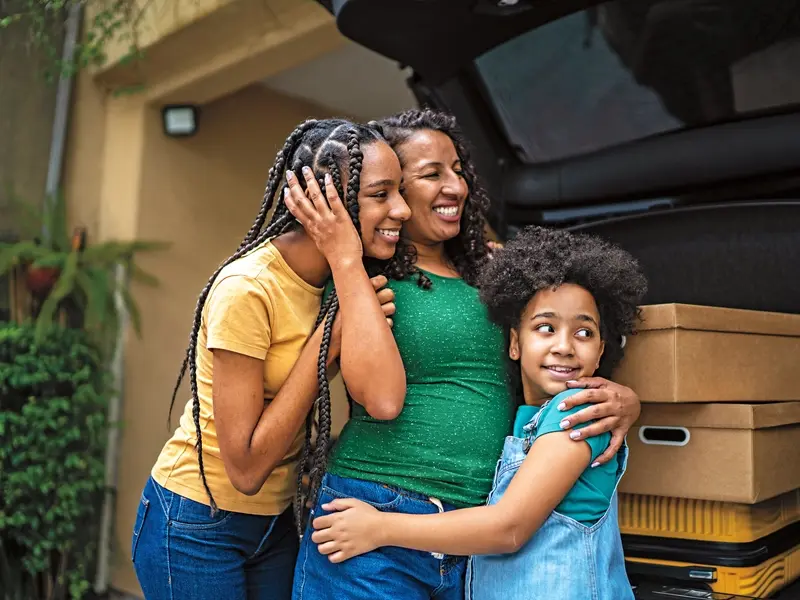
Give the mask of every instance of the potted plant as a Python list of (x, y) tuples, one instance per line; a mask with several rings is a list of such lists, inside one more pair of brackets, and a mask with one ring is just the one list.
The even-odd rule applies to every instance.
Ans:
[(122, 242), (110, 241), (87, 245), (85, 232), (81, 228), (69, 233), (63, 195), (59, 193), (48, 199), (41, 212), (17, 201), (17, 207), (29, 229), (20, 241), (0, 243), (0, 277), (16, 267), (23, 268), (25, 283), (37, 303), (35, 314), (37, 335), (39, 339), (47, 327), (57, 320), (60, 309), (66, 309), (73, 321), (77, 317), (88, 332), (97, 336), (103, 347), (116, 336), (119, 320), (116, 298), (119, 294), (136, 333), (140, 335), (140, 320), (138, 308), (129, 291), (128, 281), (119, 282), (115, 272), (117, 265), (126, 266), (130, 279), (149, 285), (158, 285), (157, 279), (137, 266), (133, 258), (141, 252), (165, 249), (169, 245), (161, 242), (139, 241)]

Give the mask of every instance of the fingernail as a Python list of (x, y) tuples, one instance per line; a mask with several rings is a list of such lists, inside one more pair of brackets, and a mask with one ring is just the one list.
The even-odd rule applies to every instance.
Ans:
[(599, 462), (595, 462), (591, 464), (591, 468), (595, 468), (601, 465), (600, 464)]
[(581, 435), (580, 432), (581, 431), (574, 431), (570, 433), (569, 436), (571, 439), (575, 440), (579, 439)]
[(302, 172), (307, 175), (311, 173), (311, 169), (307, 166), (303, 166), (302, 168)]
[(569, 380), (565, 383), (568, 385), (571, 384), (575, 384), (578, 382), (575, 380)]
[(567, 429), (569, 426), (569, 420), (567, 419), (565, 419), (560, 422), (560, 427), (563, 429)]
[(566, 404), (565, 402), (561, 402), (557, 407), (559, 411), (564, 411), (566, 408)]
[(330, 184), (332, 181), (331, 175), (329, 173), (325, 173), (324, 178), (324, 180), (326, 184)]
[(284, 198), (289, 195), (289, 188), (285, 186), (283, 190)]
[(293, 181), (295, 177), (294, 173), (290, 170), (287, 170), (286, 173), (286, 178), (289, 182)]

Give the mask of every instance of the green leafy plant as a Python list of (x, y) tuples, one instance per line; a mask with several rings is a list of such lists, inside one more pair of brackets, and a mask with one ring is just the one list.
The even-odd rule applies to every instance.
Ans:
[[(111, 42), (128, 43), (127, 51), (120, 61), (124, 63), (139, 59), (142, 55), (136, 36), (140, 20), (152, 0), (6, 0), (0, 3), (0, 32), (7, 27), (27, 27), (32, 44), (44, 51), (48, 60), (47, 74), (51, 77), (61, 75), (71, 76), (80, 69), (92, 66), (102, 66), (107, 60), (106, 49)], [(73, 56), (64, 61), (61, 55), (62, 49), (54, 32), (61, 27), (70, 8), (77, 5), (82, 5), (90, 17), (84, 22), (83, 35), (75, 47)]]
[(102, 500), (105, 480), (104, 458), (107, 426), (106, 417), (109, 391), (100, 354), (83, 331), (52, 327), (39, 339), (30, 325), (2, 324), (0, 328), (0, 600), (39, 600), (82, 599), (89, 590), (96, 552), (99, 521), (97, 517)]
[(159, 242), (137, 241), (126, 242), (110, 241), (82, 247), (83, 242), (80, 236), (70, 235), (67, 228), (65, 202), (61, 193), (46, 201), (44, 211), (40, 212), (16, 200), (18, 210), (29, 215), (28, 223), (39, 223), (40, 237), (29, 231), (23, 234), (27, 239), (11, 243), (0, 243), (0, 277), (19, 265), (26, 270), (26, 277), (30, 290), (43, 296), (36, 320), (36, 332), (40, 339), (44, 332), (56, 319), (59, 307), (66, 305), (74, 306), (82, 317), (84, 327), (105, 348), (115, 339), (119, 324), (120, 314), (115, 300), (119, 292), (136, 334), (141, 335), (141, 319), (138, 307), (130, 292), (128, 281), (118, 282), (114, 268), (121, 264), (126, 267), (131, 279), (152, 286), (158, 285), (158, 280), (137, 266), (133, 259), (138, 253), (166, 249), (170, 244)]

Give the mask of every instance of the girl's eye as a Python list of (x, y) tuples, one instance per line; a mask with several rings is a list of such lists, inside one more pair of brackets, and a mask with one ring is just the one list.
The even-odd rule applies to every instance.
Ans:
[(385, 199), (388, 195), (386, 191), (380, 191), (373, 194), (371, 194), (371, 197), (383, 199)]
[(580, 329), (576, 334), (578, 337), (589, 338), (593, 337), (594, 333), (594, 332), (588, 329)]
[(541, 325), (536, 326), (535, 331), (542, 333), (554, 333), (554, 329), (551, 325), (547, 324), (541, 324)]
[(437, 178), (439, 174), (437, 172), (434, 172), (423, 175), (423, 178), (434, 179), (432, 178)]

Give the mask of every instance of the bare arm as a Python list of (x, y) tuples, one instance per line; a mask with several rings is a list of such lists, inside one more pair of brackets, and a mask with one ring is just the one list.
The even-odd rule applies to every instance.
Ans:
[(510, 553), (518, 550), (530, 539), (566, 495), (589, 464), (592, 452), (588, 444), (574, 444), (566, 432), (554, 432), (538, 438), (504, 495), (497, 504), (428, 515), (381, 513), (369, 505), (352, 499), (338, 500), (323, 506), (323, 510), (337, 511), (314, 520), (313, 541), (319, 544), (319, 552), (329, 555), (330, 562), (339, 562), (382, 546), (398, 546), (419, 550), (457, 555)]
[[(216, 426), (222, 460), (231, 483), (240, 492), (249, 495), (256, 494), (274, 469), (282, 460), (300, 429), (318, 393), (318, 357), (323, 328), (321, 324), (308, 340), (290, 374), (274, 399), (265, 406), (263, 395), (264, 361), (234, 352), (219, 349), (213, 350), (213, 374), (212, 393)], [(341, 344), (341, 319), (337, 316), (333, 326), (327, 365), (329, 376), (335, 375)], [(385, 283), (385, 277), (376, 277), (369, 281), (371, 287), (381, 300), (382, 315), (389, 324), (394, 311), (394, 304), (381, 288)]]
[(329, 263), (339, 300), (342, 329), (340, 365), (342, 375), (350, 395), (375, 419), (388, 420), (395, 418), (402, 410), (406, 392), (405, 370), (390, 327), (363, 265), (363, 252), (359, 236), (330, 179), (326, 177), (326, 199), (322, 194), (311, 171), (303, 169), (309, 198), (296, 181), (296, 177), (288, 177), (290, 193), (285, 195), (287, 207), (302, 225)]
[[(283, 458), (303, 425), (306, 417), (318, 393), (317, 363), (322, 333), (321, 325), (309, 339), (287, 379), (273, 400), (264, 406), (264, 361), (233, 352), (219, 349), (213, 351), (213, 375), (212, 392), (216, 427), (222, 460), (232, 485), (243, 494), (254, 495), (259, 491), (270, 474)], [(332, 336), (328, 362), (330, 368), (339, 354), (338, 334)]]

